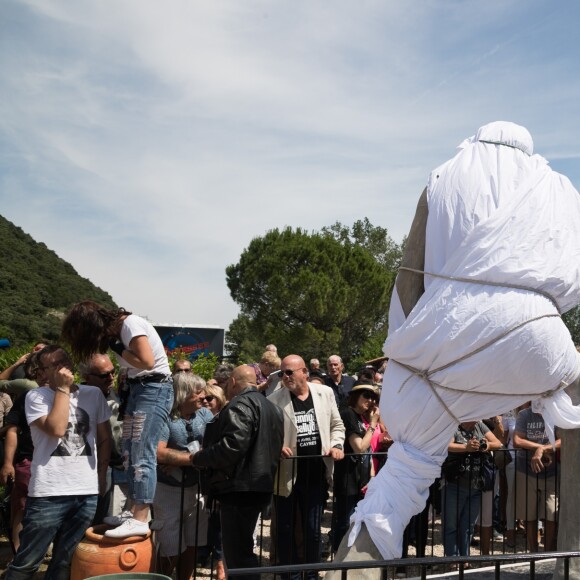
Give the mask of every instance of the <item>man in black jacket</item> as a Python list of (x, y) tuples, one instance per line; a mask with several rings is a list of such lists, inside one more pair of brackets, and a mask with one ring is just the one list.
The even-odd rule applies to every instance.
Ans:
[[(270, 504), (274, 486), (274, 478), (283, 445), (283, 417), (280, 409), (271, 403), (255, 387), (256, 376), (254, 369), (246, 364), (235, 368), (224, 389), (229, 402), (206, 428), (203, 449), (193, 456), (193, 465), (205, 470), (203, 477), (207, 484), (206, 492), (220, 502), (223, 548), (226, 565), (230, 569), (258, 566), (258, 561), (253, 549), (253, 534), (260, 512)], [(243, 576), (247, 579), (259, 579), (259, 575)]]

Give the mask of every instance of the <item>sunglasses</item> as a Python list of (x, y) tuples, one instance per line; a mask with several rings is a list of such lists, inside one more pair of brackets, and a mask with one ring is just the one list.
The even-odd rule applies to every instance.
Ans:
[(88, 373), (92, 376), (97, 377), (101, 379), (105, 379), (109, 377), (110, 376), (114, 376), (115, 372), (115, 369), (112, 369), (112, 370), (104, 372), (105, 373)]
[(367, 391), (363, 391), (360, 396), (366, 399), (371, 400), (376, 402), (377, 400), (377, 399), (376, 395)]
[(202, 403), (206, 402), (210, 403), (211, 402), (215, 399), (215, 397), (211, 395), (209, 395), (205, 397), (200, 397), (198, 400)]
[(185, 427), (186, 427), (187, 437), (187, 441), (188, 443), (194, 440), (193, 430), (192, 425), (188, 422), (186, 422)]
[(306, 370), (304, 369), (299, 369), (295, 370), (287, 369), (285, 370), (280, 370), (277, 374), (277, 375), (279, 378), (283, 378), (284, 375), (288, 376), (292, 376), (293, 374), (299, 370)]
[(192, 369), (177, 369), (175, 370), (174, 370), (173, 374), (186, 373), (191, 373), (192, 371)]

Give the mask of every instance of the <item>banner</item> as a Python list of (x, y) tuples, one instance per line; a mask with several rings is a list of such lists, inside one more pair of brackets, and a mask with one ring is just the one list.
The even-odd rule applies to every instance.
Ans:
[(219, 357), (223, 357), (225, 330), (220, 328), (177, 326), (154, 326), (158, 333), (168, 354), (169, 355), (179, 352), (183, 352), (187, 358), (194, 359), (203, 354), (213, 353)]

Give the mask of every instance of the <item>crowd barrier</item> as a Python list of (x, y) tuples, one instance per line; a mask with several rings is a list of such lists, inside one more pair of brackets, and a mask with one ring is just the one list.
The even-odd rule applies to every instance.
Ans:
[[(559, 475), (557, 465), (553, 476), (524, 474), (517, 476), (516, 455), (525, 456), (526, 450), (497, 450), (496, 455), (511, 454), (513, 461), (489, 461), (493, 480), (492, 488), (484, 491), (470, 479), (470, 469), (467, 476), (468, 490), (462, 494), (456, 492), (459, 484), (455, 481), (448, 481), (444, 474), (431, 487), (428, 501), (423, 512), (413, 518), (406, 529), (403, 544), (403, 559), (375, 565), (396, 569), (400, 575), (419, 576), (433, 567), (470, 562), (478, 565), (486, 562), (499, 565), (505, 560), (525, 558), (542, 550), (555, 550), (558, 520)], [(341, 489), (336, 484), (327, 486), (319, 468), (324, 456), (288, 458), (285, 467), (294, 481), (299, 470), (309, 486), (305, 501), (321, 501), (321, 535), (312, 537), (308, 530), (307, 516), (300, 509), (310, 514), (311, 506), (307, 503), (289, 511), (284, 494), (284, 478), (278, 481), (271, 509), (265, 510), (256, 527), (255, 547), (263, 573), (332, 569), (333, 550), (341, 541), (336, 537), (338, 512), (346, 505), (342, 499), (350, 490)], [(445, 557), (444, 547), (445, 537), (450, 528), (465, 534), (465, 521), (476, 526), (467, 557)], [(358, 465), (370, 460), (369, 454), (346, 454), (343, 461)], [(315, 564), (299, 564), (306, 553), (311, 556), (317, 549), (320, 555)], [(290, 520), (291, 535), (280, 524), (280, 513)], [(217, 502), (208, 502), (215, 522), (219, 518)], [(547, 491), (552, 505), (546, 513), (542, 495)], [(371, 455), (380, 462), (389, 461), (386, 453)], [(215, 552), (209, 555), (208, 567), (215, 570)], [(541, 556), (534, 556), (525, 561), (533, 562)], [(526, 534), (537, 534), (533, 542)], [(284, 557), (277, 553), (283, 545)], [(466, 513), (460, 509), (460, 504), (468, 509)], [(321, 489), (322, 496), (318, 496), (315, 489)], [(550, 533), (554, 544), (548, 545)], [(474, 511), (479, 515), (477, 523)], [(561, 558), (577, 556), (556, 556)]]

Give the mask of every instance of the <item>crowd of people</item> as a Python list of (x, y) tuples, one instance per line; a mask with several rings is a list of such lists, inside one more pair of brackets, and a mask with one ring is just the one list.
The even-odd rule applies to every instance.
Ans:
[[(297, 353), (280, 357), (274, 345), (268, 345), (257, 364), (220, 364), (209, 381), (194, 374), (188, 358), (177, 359), (172, 367), (157, 332), (148, 321), (125, 310), (110, 311), (88, 300), (74, 306), (64, 321), (62, 335), (65, 347), (41, 344), (0, 374), (3, 393), (0, 404), (5, 453), (0, 475), (3, 484), (11, 484), (12, 538), (15, 554), (6, 572), (7, 580), (32, 578), (52, 544), (52, 556), (45, 578), (68, 580), (73, 552), (89, 526), (103, 525), (105, 536), (117, 539), (154, 533), (159, 572), (188, 580), (197, 566), (212, 560), (219, 580), (225, 578), (227, 569), (259, 566), (254, 543), (259, 516), (271, 519), (272, 561), (281, 565), (318, 563), (323, 555), (322, 519), (324, 509), (332, 500), (331, 551), (336, 552), (349, 527), (350, 518), (370, 481), (384, 465), (392, 440), (378, 410), (385, 360), (365, 367), (349, 377), (339, 354), (327, 356), (325, 373), (318, 358), (307, 363)], [(449, 456), (443, 467), (441, 480), (433, 486), (430, 502), (441, 511), (445, 556), (469, 555), (475, 526), (479, 525), (482, 553), (489, 553), (492, 540), (503, 530), (507, 544), (513, 547), (519, 522), (525, 530), (530, 551), (538, 551), (538, 522), (543, 522), (545, 550), (556, 548), (558, 458), (545, 433), (543, 419), (527, 406), (503, 416), (460, 424), (449, 445)], [(411, 521), (405, 533), (404, 553), (412, 540), (419, 556), (425, 554), (429, 505)], [(79, 383), (75, 382), (73, 360), (78, 361)], [(284, 578), (298, 578), (301, 574), (286, 572)], [(107, 353), (116, 358), (118, 371)]]

